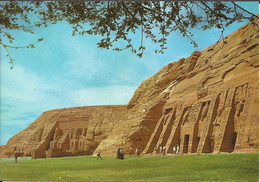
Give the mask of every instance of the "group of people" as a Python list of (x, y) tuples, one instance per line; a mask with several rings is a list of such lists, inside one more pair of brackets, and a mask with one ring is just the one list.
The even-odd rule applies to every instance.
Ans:
[(166, 147), (164, 146), (165, 147), (161, 147), (163, 146), (157, 147), (157, 144), (154, 149), (154, 153), (158, 155), (158, 156), (165, 155), (166, 155)]
[(130, 145), (129, 151), (129, 155), (131, 158), (133, 154), (136, 156), (140, 156), (141, 152), (140, 148), (138, 147), (137, 146), (134, 152), (134, 150)]
[[(157, 144), (154, 149), (154, 153), (158, 155), (158, 156), (165, 155), (166, 155), (166, 147), (164, 146), (157, 147)], [(178, 143), (176, 146), (173, 146), (173, 154), (175, 155), (179, 155), (180, 147)]]
[[(140, 156), (141, 152), (140, 148), (138, 147), (136, 147), (135, 151), (130, 145), (129, 152), (129, 157), (132, 157), (133, 155), (136, 156)], [(119, 159), (124, 159), (124, 152), (123, 148), (118, 147), (116, 150), (116, 158)]]
[(179, 155), (180, 149), (180, 147), (178, 143), (177, 146), (173, 146), (173, 154), (178, 155)]
[[(158, 156), (165, 155), (166, 155), (166, 147), (164, 146), (157, 147), (157, 144), (154, 149), (154, 153), (158, 155)], [(140, 148), (138, 147), (136, 147), (135, 151), (130, 145), (129, 152), (129, 157), (136, 156), (140, 156), (141, 152)], [(124, 159), (124, 149), (119, 147), (116, 150), (116, 158), (118, 159), (122, 159), (120, 160)], [(173, 148), (172, 153), (175, 155), (179, 155), (180, 149), (180, 147), (178, 143), (175, 147), (174, 145)], [(100, 158), (102, 161), (100, 150), (99, 150), (97, 154), (97, 161)]]

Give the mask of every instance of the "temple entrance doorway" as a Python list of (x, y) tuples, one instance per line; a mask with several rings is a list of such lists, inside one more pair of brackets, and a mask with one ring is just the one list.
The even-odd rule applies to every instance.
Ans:
[(185, 135), (184, 140), (183, 153), (188, 153), (188, 149), (189, 139), (189, 135)]

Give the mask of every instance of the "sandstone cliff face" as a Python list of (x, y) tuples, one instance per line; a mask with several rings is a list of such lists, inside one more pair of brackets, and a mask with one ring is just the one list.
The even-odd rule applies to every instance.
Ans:
[(24, 130), (13, 137), (9, 140), (6, 147), (9, 152), (14, 150), (18, 151), (22, 151), (28, 156), (32, 155), (32, 158), (45, 157), (46, 152), (49, 157), (55, 157), (88, 154), (92, 154), (101, 141), (107, 137), (114, 126), (115, 123), (124, 117), (126, 109), (126, 106), (90, 106), (88, 107), (82, 107), (58, 109), (44, 112), (39, 118)]
[(143, 154), (148, 154), (153, 152), (155, 146), (166, 146), (167, 153), (171, 153), (173, 146), (180, 145), (181, 153), (206, 153), (229, 152), (258, 152), (259, 140), (259, 104), (259, 49), (258, 22), (254, 21), (244, 26), (221, 41), (200, 52), (195, 52), (189, 57), (169, 64), (164, 67), (153, 76), (145, 80), (138, 88), (127, 106), (102, 106), (59, 109), (45, 112), (33, 123), (24, 130), (10, 139), (6, 147), (8, 152), (14, 149), (24, 149), (28, 155), (33, 155), (34, 158), (43, 157), (46, 151), (50, 157), (86, 154), (91, 154), (101, 150), (102, 155), (114, 155), (116, 147), (123, 147), (127, 153), (130, 146), (140, 148)]
[(201, 52), (195, 52), (188, 58), (173, 62), (167, 65), (153, 76), (145, 80), (138, 88), (134, 94), (128, 105), (127, 117), (118, 126), (114, 127), (109, 136), (97, 147), (106, 154), (112, 155), (116, 146), (123, 146), (127, 150), (130, 146), (141, 148), (143, 154), (152, 153), (155, 146), (166, 146), (167, 152), (171, 154), (173, 146), (179, 144), (182, 153), (252, 152), (258, 152), (259, 140), (258, 136), (259, 124), (258, 120), (259, 116), (259, 99), (258, 95), (259, 91), (258, 79), (259, 75), (259, 50), (258, 21), (254, 21), (244, 26), (227, 37), (222, 41), (218, 42)]

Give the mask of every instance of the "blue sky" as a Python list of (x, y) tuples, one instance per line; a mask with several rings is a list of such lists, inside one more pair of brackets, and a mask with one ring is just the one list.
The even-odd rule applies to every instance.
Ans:
[[(4, 145), (14, 135), (21, 131), (39, 117), (43, 111), (52, 109), (68, 107), (98, 105), (127, 104), (136, 89), (144, 79), (151, 76), (169, 62), (176, 61), (183, 57), (188, 57), (195, 50), (201, 51), (216, 42), (220, 36), (220, 31), (213, 29), (205, 31), (193, 31), (195, 35), (194, 38), (200, 47), (193, 48), (188, 39), (183, 37), (177, 32), (170, 36), (168, 40), (168, 50), (163, 54), (154, 54), (155, 46), (146, 41), (146, 50), (144, 55), (141, 59), (128, 51), (118, 52), (102, 49), (97, 49), (96, 43), (100, 40), (100, 36), (71, 36), (71, 27), (66, 22), (62, 22), (55, 25), (49, 25), (47, 28), (35, 29), (35, 34), (14, 31), (10, 32), (16, 37), (15, 45), (22, 46), (35, 41), (39, 38), (44, 38), (44, 41), (38, 43), (34, 49), (20, 49), (10, 50), (11, 54), (14, 59), (14, 69), (10, 71), (10, 65), (4, 49), (0, 46), (1, 58), (1, 136), (0, 145)], [(242, 5), (254, 13), (258, 13), (258, 2), (250, 3), (243, 2)], [(243, 25), (248, 22), (232, 24), (225, 32), (225, 37)]]

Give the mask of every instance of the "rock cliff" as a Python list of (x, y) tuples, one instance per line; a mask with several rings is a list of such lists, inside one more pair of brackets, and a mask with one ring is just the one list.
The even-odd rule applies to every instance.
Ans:
[(180, 145), (180, 153), (187, 153), (249, 152), (258, 152), (259, 142), (259, 47), (258, 19), (242, 27), (233, 33), (201, 52), (194, 52), (189, 58), (183, 58), (178, 61), (170, 63), (164, 67), (153, 76), (147, 79), (138, 87), (128, 105), (120, 106), (101, 106), (58, 109), (45, 112), (33, 123), (24, 130), (10, 139), (4, 149), (9, 153), (14, 150), (23, 150), (28, 155), (32, 155), (33, 158), (42, 157), (47, 153), (50, 157), (91, 154), (101, 150), (102, 155), (114, 155), (116, 147), (123, 147), (127, 153), (130, 146), (134, 148), (139, 147), (144, 155), (154, 152), (154, 146), (165, 146), (168, 153), (172, 153), (173, 146)]
[(9, 154), (13, 151), (23, 151), (28, 156), (35, 158), (44, 157), (47, 153), (47, 157), (55, 157), (68, 156), (92, 154), (101, 141), (107, 137), (112, 129), (115, 123), (124, 117), (126, 109), (126, 105), (120, 106), (96, 106), (80, 107), (57, 109), (44, 112), (40, 117), (25, 129), (10, 139), (5, 147)]

